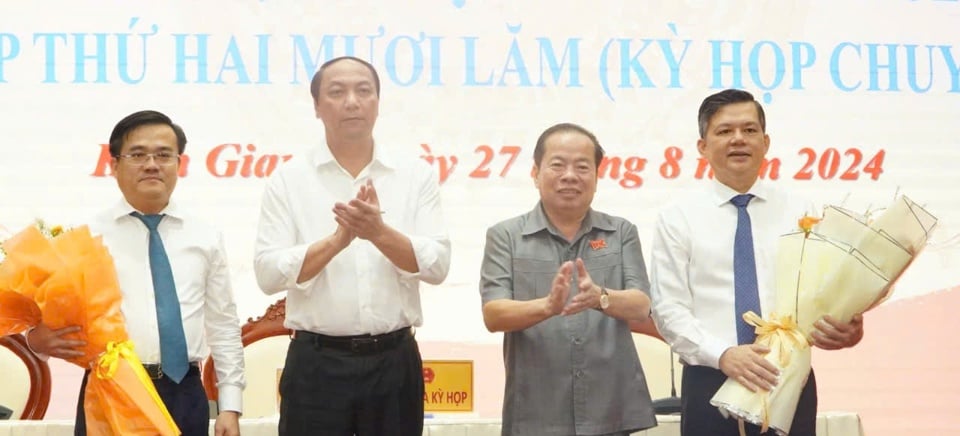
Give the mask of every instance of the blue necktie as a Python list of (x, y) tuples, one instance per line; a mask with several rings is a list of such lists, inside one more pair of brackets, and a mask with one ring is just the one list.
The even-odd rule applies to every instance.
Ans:
[(742, 194), (734, 197), (729, 201), (738, 208), (738, 218), (734, 244), (734, 276), (735, 298), (735, 310), (738, 344), (749, 344), (754, 342), (755, 336), (755, 328), (742, 319), (742, 315), (749, 311), (755, 312), (758, 316), (762, 316), (759, 297), (756, 267), (753, 243), (751, 219), (747, 210), (747, 206), (754, 196), (750, 194)]
[(131, 215), (141, 220), (149, 230), (149, 258), (155, 295), (160, 342), (161, 362), (161, 371), (178, 384), (184, 378), (188, 371), (189, 365), (180, 307), (171, 266), (158, 230), (158, 226), (164, 215), (143, 215), (134, 211)]

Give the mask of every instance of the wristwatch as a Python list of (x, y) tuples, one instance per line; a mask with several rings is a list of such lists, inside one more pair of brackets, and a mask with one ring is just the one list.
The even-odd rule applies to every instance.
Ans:
[(608, 292), (605, 287), (601, 287), (601, 293), (599, 301), (600, 303), (600, 310), (606, 310), (609, 306), (609, 296)]

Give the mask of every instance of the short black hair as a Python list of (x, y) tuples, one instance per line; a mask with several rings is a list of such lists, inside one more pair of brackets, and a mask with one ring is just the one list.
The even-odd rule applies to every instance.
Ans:
[(710, 120), (721, 107), (731, 104), (747, 102), (753, 102), (757, 111), (761, 130), (765, 133), (765, 114), (763, 108), (760, 103), (756, 100), (752, 94), (746, 91), (737, 89), (726, 89), (726, 90), (713, 94), (705, 98), (700, 106), (698, 114), (698, 122), (700, 138), (704, 138), (709, 124)]
[(325, 70), (332, 65), (341, 61), (350, 60), (357, 62), (365, 66), (371, 73), (373, 77), (377, 97), (380, 96), (381, 85), (379, 75), (374, 66), (368, 62), (359, 58), (352, 56), (341, 56), (329, 60), (323, 63), (316, 72), (311, 80), (310, 89), (314, 102), (318, 101), (322, 77)]
[(598, 169), (604, 155), (604, 151), (594, 134), (582, 126), (572, 123), (560, 123), (550, 127), (543, 131), (537, 140), (534, 151), (534, 164), (539, 167), (545, 153), (545, 141), (552, 135), (556, 133), (567, 132), (574, 132), (582, 134), (588, 137), (595, 146), (595, 164)]
[(177, 138), (178, 154), (184, 154), (187, 141), (185, 133), (181, 127), (173, 122), (168, 116), (160, 112), (152, 110), (144, 110), (130, 114), (117, 123), (114, 127), (109, 140), (109, 147), (111, 156), (116, 157), (120, 154), (124, 140), (128, 134), (138, 127), (149, 125), (166, 125), (172, 128)]

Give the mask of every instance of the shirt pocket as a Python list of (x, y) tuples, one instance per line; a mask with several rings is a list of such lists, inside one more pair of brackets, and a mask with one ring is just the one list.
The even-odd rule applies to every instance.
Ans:
[(583, 260), (588, 273), (595, 284), (604, 288), (620, 290), (623, 286), (623, 281), (622, 258), (621, 254), (618, 250), (617, 252), (608, 252), (598, 256), (588, 257), (584, 257)]
[(513, 259), (513, 269), (514, 273), (513, 282), (514, 284), (513, 289), (514, 299), (521, 301), (530, 300), (544, 297), (548, 295), (551, 287), (552, 281), (558, 270), (559, 266), (555, 260), (542, 260), (519, 258)]

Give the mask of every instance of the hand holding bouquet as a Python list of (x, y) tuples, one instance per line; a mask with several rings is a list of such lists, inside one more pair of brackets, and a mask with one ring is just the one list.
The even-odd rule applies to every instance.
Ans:
[(86, 226), (66, 231), (58, 227), (48, 228), (40, 221), (37, 226), (30, 226), (3, 242), (2, 247), (5, 256), (0, 264), (0, 335), (17, 334), (42, 323), (53, 329), (79, 325), (80, 331), (63, 337), (85, 341), (81, 356), (68, 358), (71, 363), (90, 370), (85, 401), (88, 435), (122, 434), (127, 435), (178, 435), (179, 431), (159, 397), (128, 339), (121, 307), (122, 296), (112, 258), (99, 237), (93, 237)]
[(710, 401), (725, 414), (758, 425), (765, 431), (772, 427), (780, 435), (788, 434), (802, 389), (811, 370), (811, 334), (817, 321), (828, 315), (846, 324), (855, 315), (871, 309), (889, 297), (894, 284), (925, 245), (937, 219), (907, 197), (900, 196), (874, 220), (837, 207), (826, 207), (822, 218), (802, 217), (799, 222), (800, 231), (780, 236), (775, 275), (776, 281), (776, 302), (774, 311), (764, 319), (749, 311), (743, 318), (756, 327), (757, 342), (765, 345), (772, 351), (764, 357), (779, 368), (781, 373), (779, 383), (769, 392), (752, 392), (734, 380), (728, 379)]

